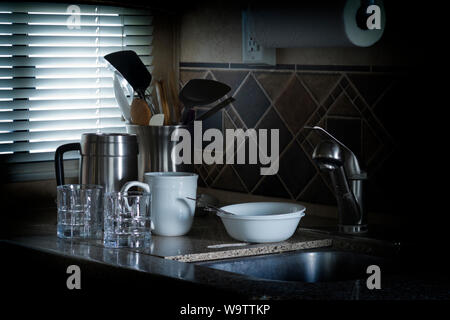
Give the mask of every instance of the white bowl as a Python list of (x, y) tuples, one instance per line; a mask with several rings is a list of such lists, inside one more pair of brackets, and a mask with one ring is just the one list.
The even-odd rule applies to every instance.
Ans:
[(217, 213), (223, 223), (228, 234), (233, 238), (241, 241), (257, 243), (276, 242), (283, 241), (291, 237), (295, 231), (301, 218), (305, 215), (305, 207), (298, 204), (282, 202), (253, 202), (231, 205), (222, 207), (221, 209), (234, 214)]

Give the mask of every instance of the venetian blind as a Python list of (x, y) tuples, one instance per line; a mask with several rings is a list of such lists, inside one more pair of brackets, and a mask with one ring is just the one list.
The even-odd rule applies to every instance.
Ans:
[(125, 124), (122, 120), (120, 111), (116, 103), (113, 90), (112, 72), (106, 68), (106, 63), (103, 56), (109, 53), (122, 50), (132, 50), (137, 53), (150, 72), (152, 71), (152, 17), (149, 11), (121, 7), (51, 3), (0, 2), (0, 158), (5, 162), (24, 162), (53, 160), (54, 150), (61, 144), (79, 141), (82, 133), (93, 132), (125, 132)]

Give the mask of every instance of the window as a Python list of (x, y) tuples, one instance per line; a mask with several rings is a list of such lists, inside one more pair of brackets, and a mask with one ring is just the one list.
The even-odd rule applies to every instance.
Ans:
[(53, 160), (55, 149), (61, 144), (79, 141), (82, 133), (91, 132), (125, 132), (125, 124), (122, 120), (120, 111), (116, 103), (113, 91), (112, 73), (107, 69), (103, 56), (109, 53), (122, 50), (134, 50), (151, 73), (152, 69), (152, 16), (147, 10), (105, 6), (46, 3), (0, 2), (0, 162), (9, 163), (17, 163)]

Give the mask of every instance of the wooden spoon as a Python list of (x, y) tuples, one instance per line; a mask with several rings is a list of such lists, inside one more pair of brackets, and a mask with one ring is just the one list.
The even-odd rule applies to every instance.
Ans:
[(131, 117), (131, 122), (134, 124), (138, 125), (147, 126), (149, 123), (151, 117), (151, 113), (149, 107), (147, 103), (144, 99), (138, 98), (134, 98), (131, 105), (130, 109)]
[(160, 81), (155, 81), (155, 87), (157, 95), (157, 99), (160, 107), (160, 111), (164, 114), (164, 125), (169, 125), (171, 116), (169, 106), (168, 104), (166, 92), (164, 88), (164, 84), (162, 80), (158, 80)]

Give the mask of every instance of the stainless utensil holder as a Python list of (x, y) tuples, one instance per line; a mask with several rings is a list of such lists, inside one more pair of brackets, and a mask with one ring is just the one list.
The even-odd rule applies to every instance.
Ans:
[(176, 130), (184, 129), (188, 130), (191, 135), (191, 145), (193, 145), (193, 129), (192, 125), (179, 125), (157, 126), (141, 126), (139, 125), (127, 124), (126, 127), (128, 133), (136, 135), (138, 140), (139, 155), (138, 156), (138, 177), (139, 181), (144, 181), (144, 172), (193, 172), (194, 169), (192, 163), (193, 155), (193, 151), (191, 148), (191, 159), (190, 163), (186, 163), (176, 164), (176, 150), (175, 148), (179, 141), (171, 141), (172, 134), (177, 134)]

